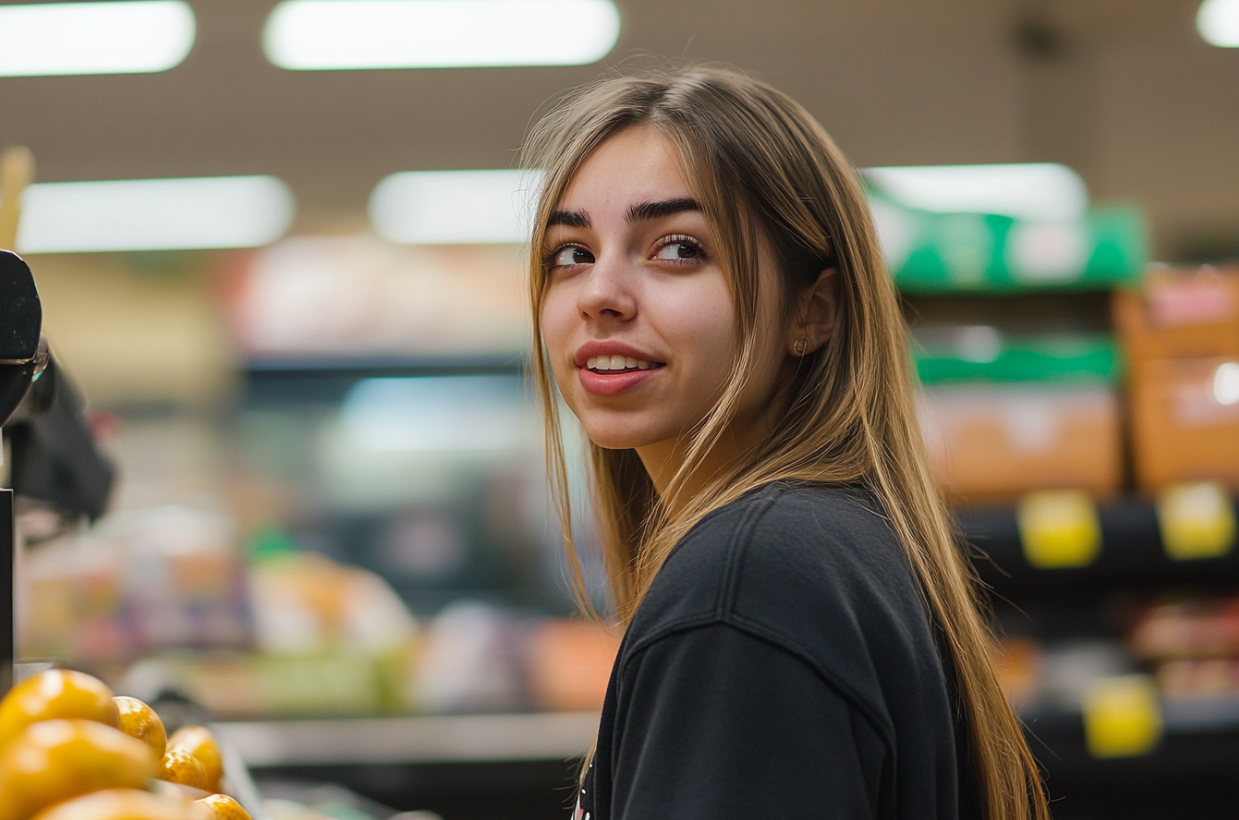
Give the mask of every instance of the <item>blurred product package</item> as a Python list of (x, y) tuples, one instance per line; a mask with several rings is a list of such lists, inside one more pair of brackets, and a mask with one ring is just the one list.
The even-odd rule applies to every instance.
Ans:
[(1078, 488), (1103, 496), (1118, 492), (1122, 478), (1122, 454), (1119, 405), (1113, 385), (1121, 367), (1116, 349), (1109, 337), (1086, 334), (1061, 334), (1011, 338), (990, 327), (937, 327), (917, 330), (917, 365), (924, 388), (918, 399), (918, 409), (933, 473), (947, 496), (955, 501), (1002, 501), (1037, 489)]
[(246, 356), (253, 359), (307, 356), (425, 355), (509, 355), (522, 353), (527, 343), (520, 272), (522, 258), (513, 245), (401, 247), (365, 235), (334, 237), (298, 237), (287, 239), (243, 257), (226, 278), (225, 297), (227, 315), (235, 339)]
[(234, 530), (229, 517), (176, 506), (108, 515), (90, 529), (29, 548), (23, 556), (20, 575), (23, 591), (19, 627), (21, 652), (27, 658), (67, 659), (90, 664), (122, 663), (147, 653), (172, 648), (244, 647), (250, 639), (244, 579)]
[(598, 623), (577, 619), (553, 618), (518, 618), (514, 613), (487, 603), (465, 600), (447, 607), (431, 622), (418, 651), (409, 682), (408, 697), (410, 705), (424, 712), (454, 712), (538, 709), (548, 711), (598, 710), (601, 706), (619, 644), (619, 634)]
[(1100, 681), (1139, 673), (1138, 663), (1122, 642), (1113, 639), (1066, 637), (1054, 641), (1044, 642), (1028, 636), (1015, 636), (997, 640), (991, 649), (1000, 683), (1015, 709), (1027, 716), (1040, 712), (1067, 714), (1079, 713), (1088, 694)]
[(1239, 491), (1239, 270), (1195, 269), (1157, 269), (1150, 271), (1141, 290), (1116, 291), (1113, 301), (1114, 321), (1131, 362), (1128, 383), (1134, 463), (1138, 483), (1143, 490), (1157, 490), (1174, 481), (1218, 480)]
[(1201, 598), (1187, 598), (1156, 603), (1148, 607), (1137, 619), (1131, 633), (1131, 644), (1134, 652), (1144, 660), (1153, 661), (1187, 658), (1226, 657), (1239, 658), (1239, 597), (1227, 599)]
[(1041, 694), (1044, 660), (1044, 648), (1038, 640), (1029, 636), (1017, 636), (996, 639), (991, 646), (991, 652), (1000, 686), (1015, 710), (1020, 711), (1035, 703)]
[(526, 667), (531, 698), (537, 707), (550, 711), (597, 710), (603, 701), (620, 641), (620, 633), (590, 621), (571, 619), (547, 618), (538, 622), (530, 632), (526, 645)]
[(22, 619), (22, 656), (90, 667), (114, 682), (118, 690), (152, 701), (171, 691), (187, 697), (217, 717), (233, 718), (599, 709), (619, 638), (601, 624), (520, 611), (478, 600), (461, 599), (419, 624), (387, 581), (371, 571), (290, 547), (262, 550), (247, 570), (243, 565), (229, 517), (177, 507), (112, 515), (90, 530), (29, 549), (23, 567), (27, 607)]
[(445, 713), (458, 712), (488, 712), (518, 709), (524, 706), (520, 662), (520, 635), (517, 621), (508, 611), (484, 602), (464, 600), (448, 606), (431, 622), (411, 668), (406, 693), (409, 704), (421, 711)]
[(323, 652), (341, 652), (347, 654), (381, 655), (403, 649), (415, 634), (416, 624), (403, 603), (387, 582), (369, 571), (339, 564), (313, 552), (289, 552), (257, 562), (250, 569), (250, 601), (254, 619), (257, 649), (273, 655), (290, 655)]
[(1184, 598), (1153, 603), (1142, 612), (1131, 631), (1130, 642), (1134, 654), (1155, 667), (1160, 688), (1166, 698), (1174, 700), (1239, 700), (1239, 597), (1225, 598)]
[(367, 714), (404, 709), (402, 691), (417, 629), (416, 622), (387, 582), (367, 570), (337, 563), (317, 553), (289, 550), (273, 551), (253, 563), (248, 574), (249, 603), (253, 621), (254, 651), (246, 652), (168, 653), (130, 671), (131, 681), (154, 680), (186, 694), (213, 714), (234, 717), (293, 715)]
[[(1077, 712), (1084, 696), (1099, 680), (1146, 671), (1153, 672), (1160, 698), (1169, 703), (1211, 702), (1220, 706), (1239, 703), (1239, 596), (1179, 595), (1150, 600), (1138, 605), (1131, 615), (1125, 646), (1113, 640), (1060, 640), (1046, 643), (1025, 635), (1004, 638), (996, 642), (992, 650), (1001, 685), (1015, 708), (1027, 717), (1041, 710)], [(1207, 711), (1194, 714), (1207, 716), (1215, 713)], [(1225, 718), (1234, 712), (1217, 712)]]
[(421, 713), (446, 714), (527, 711), (595, 711), (601, 707), (619, 637), (605, 626), (580, 620), (532, 616), (482, 601), (461, 599), (410, 632), (407, 640), (378, 653), (340, 644), (328, 649), (270, 652), (167, 653), (143, 660), (131, 668), (119, 688), (141, 696), (163, 688), (181, 691), (219, 718), (315, 717)]
[(1239, 355), (1239, 269), (1221, 270), (1211, 267), (1181, 269), (1151, 268), (1139, 289), (1119, 289), (1114, 292), (1112, 303), (1114, 323), (1130, 361), (1136, 364), (1154, 360), (1204, 358)]

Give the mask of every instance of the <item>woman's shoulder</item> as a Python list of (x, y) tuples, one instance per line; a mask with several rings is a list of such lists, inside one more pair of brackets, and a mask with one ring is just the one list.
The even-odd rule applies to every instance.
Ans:
[(876, 705), (875, 694), (893, 679), (941, 690), (942, 671), (923, 597), (905, 553), (874, 496), (858, 487), (776, 484), (755, 491), (711, 513), (680, 542), (655, 579), (630, 628), (623, 655), (627, 657), (658, 640), (695, 627), (722, 623), (749, 633), (798, 656), (839, 691), (884, 722), (885, 707)]
[(863, 572), (907, 566), (903, 552), (879, 500), (863, 486), (801, 483), (774, 483), (754, 491), (706, 516), (683, 540), (673, 555), (681, 561), (699, 565), (720, 563), (736, 572), (768, 571), (776, 574), (801, 572), (814, 568), (829, 570), (836, 578), (839, 572)]
[(860, 486), (776, 483), (762, 487), (707, 515), (676, 547), (649, 591), (650, 609), (659, 613), (659, 620), (696, 619), (786, 620), (794, 609), (812, 610), (817, 624), (824, 618), (850, 618), (874, 604), (917, 610), (921, 603), (908, 561), (876, 497)]

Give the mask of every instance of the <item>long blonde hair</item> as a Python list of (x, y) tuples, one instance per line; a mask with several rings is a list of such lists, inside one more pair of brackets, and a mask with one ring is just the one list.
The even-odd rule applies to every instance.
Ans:
[[(546, 419), (548, 468), (578, 600), (588, 600), (573, 537), (566, 462), (555, 394), (541, 331), (541, 308), (548, 280), (542, 253), (547, 224), (578, 168), (597, 146), (624, 129), (638, 126), (656, 129), (676, 146), (714, 236), (734, 300), (737, 344), (732, 371), (717, 406), (688, 436), (685, 463), (660, 497), (635, 452), (589, 445), (593, 498), (611, 590), (621, 623), (627, 625), (671, 549), (703, 515), (775, 480), (865, 484), (876, 494), (904, 548), (949, 656), (946, 666), (954, 670), (957, 708), (967, 729), (976, 800), (988, 820), (1045, 820), (1049, 815), (1038, 769), (996, 677), (989, 653), (990, 634), (980, 614), (973, 575), (955, 540), (950, 520), (929, 473), (915, 412), (905, 327), (894, 287), (884, 268), (864, 195), (856, 174), (826, 132), (802, 106), (771, 87), (731, 70), (697, 68), (605, 80), (570, 94), (541, 119), (525, 144), (524, 164), (545, 170), (532, 233), (530, 294), (535, 346), (534, 369)], [(691, 494), (683, 489), (732, 418), (757, 350), (759, 236), (764, 238), (779, 258), (783, 314), (827, 266), (838, 268), (838, 313), (832, 337), (824, 347), (806, 357), (777, 396), (786, 407), (770, 437), (724, 474), (696, 480)]]

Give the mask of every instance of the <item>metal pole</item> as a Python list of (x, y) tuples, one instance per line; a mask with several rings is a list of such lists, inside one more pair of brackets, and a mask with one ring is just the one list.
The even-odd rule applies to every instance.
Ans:
[(12, 489), (0, 489), (0, 696), (8, 692), (14, 682), (15, 648), (15, 542), (14, 495)]

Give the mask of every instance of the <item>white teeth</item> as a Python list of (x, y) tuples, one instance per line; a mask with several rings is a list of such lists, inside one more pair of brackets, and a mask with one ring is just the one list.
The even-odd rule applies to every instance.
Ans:
[(637, 369), (642, 370), (650, 369), (653, 365), (648, 361), (617, 355), (609, 356), (603, 355), (588, 358), (586, 365), (588, 369), (600, 372)]

